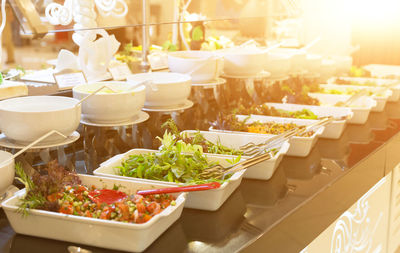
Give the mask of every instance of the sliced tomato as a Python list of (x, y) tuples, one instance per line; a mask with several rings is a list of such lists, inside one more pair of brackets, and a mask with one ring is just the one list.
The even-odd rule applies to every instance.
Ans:
[(149, 206), (148, 204), (146, 208), (149, 213), (153, 215), (155, 215), (161, 212), (161, 207), (158, 203), (154, 202), (150, 203)]
[(139, 203), (138, 204), (137, 202), (136, 207), (139, 213), (145, 213), (146, 211), (146, 206), (141, 202)]
[(124, 220), (128, 220), (129, 218), (129, 209), (128, 205), (127, 205), (123, 203), (118, 203), (117, 206), (119, 208), (122, 215), (121, 219)]
[(60, 213), (69, 214), (73, 214), (73, 206), (71, 205), (62, 205), (59, 210)]

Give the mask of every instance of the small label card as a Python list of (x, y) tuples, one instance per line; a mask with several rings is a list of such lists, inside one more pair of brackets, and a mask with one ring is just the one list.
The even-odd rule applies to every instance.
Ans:
[(55, 80), (59, 88), (59, 90), (62, 90), (69, 89), (77, 85), (87, 83), (86, 77), (82, 71), (67, 69), (53, 74)]
[(118, 62), (112, 62), (109, 67), (108, 69), (111, 74), (113, 78), (113, 80), (118, 81), (125, 80), (127, 77), (128, 76), (132, 74), (131, 70), (130, 69), (126, 63)]
[(166, 53), (162, 52), (157, 52), (159, 53), (152, 53), (149, 55), (148, 56), (148, 60), (150, 64), (152, 70), (156, 70), (167, 69), (168, 67), (168, 56)]

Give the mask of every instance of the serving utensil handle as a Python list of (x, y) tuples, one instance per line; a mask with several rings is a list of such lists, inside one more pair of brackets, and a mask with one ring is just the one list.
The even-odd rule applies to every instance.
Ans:
[(180, 187), (176, 187), (164, 188), (148, 190), (143, 190), (137, 191), (137, 194), (144, 196), (149, 195), (162, 194), (173, 193), (184, 192), (201, 191), (219, 188), (221, 184), (217, 182), (213, 182), (211, 183), (203, 184), (186, 186)]
[(92, 96), (96, 94), (105, 88), (107, 88), (114, 92), (115, 92), (115, 91), (106, 85), (105, 85), (101, 87), (92, 93), (86, 96), (78, 102), (75, 106), (76, 107)]
[(57, 134), (65, 138), (67, 138), (68, 137), (56, 130), (51, 130), (51, 131), (45, 134), (29, 144), (19, 151), (13, 155), (13, 156), (6, 160), (1, 163), (1, 164), (10, 162), (10, 161), (14, 159), (18, 156), (34, 146), (35, 145), (41, 141), (56, 133)]

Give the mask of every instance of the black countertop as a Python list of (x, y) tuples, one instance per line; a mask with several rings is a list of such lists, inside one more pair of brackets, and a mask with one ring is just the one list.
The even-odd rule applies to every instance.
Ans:
[[(181, 218), (174, 224), (149, 247), (145, 252), (235, 252), (241, 250), (247, 252), (298, 252), (304, 248), (385, 175), (400, 161), (400, 156), (395, 153), (400, 147), (400, 103), (388, 103), (385, 112), (371, 114), (366, 125), (348, 125), (341, 138), (337, 140), (319, 139), (309, 156), (305, 158), (285, 157), (272, 178), (268, 181), (250, 180), (244, 179), (239, 187), (219, 210), (214, 212), (184, 209)], [(0, 248), (2, 252), (22, 253), (27, 252), (67, 252), (67, 246), (77, 244), (32, 237), (16, 234), (10, 226), (3, 211), (0, 211)], [(90, 247), (85, 245), (81, 246), (96, 252), (115, 252), (109, 250)]]

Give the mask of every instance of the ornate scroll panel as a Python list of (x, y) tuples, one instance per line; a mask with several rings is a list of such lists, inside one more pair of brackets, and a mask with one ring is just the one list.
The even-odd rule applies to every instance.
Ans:
[(381, 180), (363, 196), (348, 210), (344, 213), (327, 229), (322, 233), (308, 246), (301, 252), (304, 253), (318, 253), (322, 252), (341, 253), (373, 253), (386, 252), (387, 246), (388, 225), (391, 184), (392, 175), (389, 174)]

